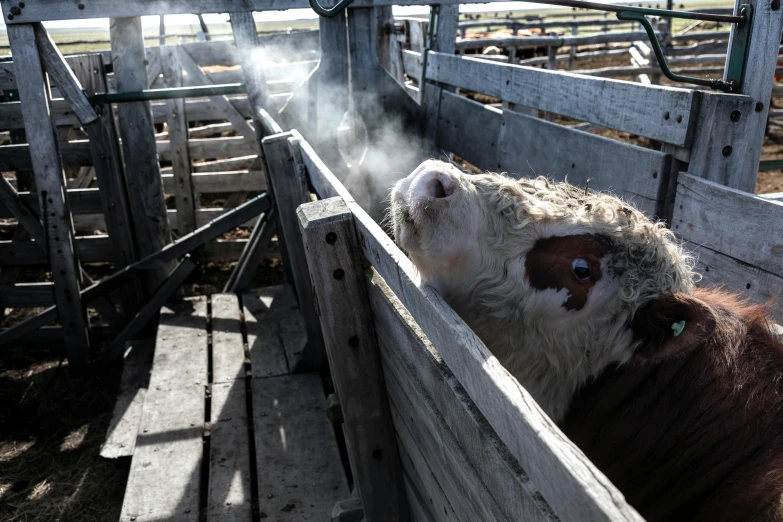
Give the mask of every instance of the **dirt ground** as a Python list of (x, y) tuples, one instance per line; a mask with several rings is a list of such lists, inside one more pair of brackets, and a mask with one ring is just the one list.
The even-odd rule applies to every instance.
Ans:
[(98, 453), (112, 414), (119, 375), (119, 368), (92, 367), (89, 376), (80, 378), (70, 375), (66, 364), (59, 359), (16, 350), (4, 354), (0, 363), (0, 520), (32, 522), (65, 521), (102, 522), (119, 518), (130, 460), (111, 461), (101, 458)]

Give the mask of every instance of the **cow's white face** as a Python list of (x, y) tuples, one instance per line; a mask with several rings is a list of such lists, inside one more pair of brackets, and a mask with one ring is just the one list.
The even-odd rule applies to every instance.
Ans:
[(516, 180), (495, 174), (467, 175), (448, 164), (432, 160), (425, 162), (393, 188), (390, 213), (396, 239), (420, 271), (422, 282), (434, 287), (477, 333), (508, 370), (523, 384), (555, 420), (561, 419), (576, 388), (610, 364), (627, 362), (635, 348), (631, 322), (638, 307), (663, 294), (692, 291), (692, 262), (674, 241), (672, 234), (617, 198), (546, 180)]

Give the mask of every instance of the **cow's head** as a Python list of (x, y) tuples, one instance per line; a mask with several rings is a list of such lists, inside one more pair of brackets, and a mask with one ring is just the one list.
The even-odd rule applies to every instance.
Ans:
[(541, 178), (516, 180), (497, 174), (469, 175), (444, 162), (426, 161), (393, 188), (390, 213), (396, 239), (420, 271), (423, 282), (435, 288), (471, 326), (504, 365), (524, 385), (555, 420), (562, 417), (576, 388), (611, 364), (665, 358), (681, 353), (707, 332), (712, 312), (691, 296), (694, 285), (693, 261), (663, 224), (650, 222), (643, 214), (616, 197)]

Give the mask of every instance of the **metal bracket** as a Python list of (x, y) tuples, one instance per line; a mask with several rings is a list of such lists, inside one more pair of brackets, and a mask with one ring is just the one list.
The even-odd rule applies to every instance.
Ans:
[(749, 4), (744, 4), (740, 7), (739, 14), (743, 19), (743, 23), (738, 23), (735, 29), (735, 37), (729, 61), (726, 80), (720, 79), (701, 78), (685, 76), (674, 73), (669, 67), (662, 48), (652, 25), (643, 13), (632, 11), (621, 11), (616, 14), (617, 18), (621, 20), (635, 21), (641, 24), (647, 33), (652, 47), (661, 70), (666, 77), (675, 82), (687, 83), (705, 86), (728, 93), (738, 92), (741, 83), (745, 68), (751, 23), (752, 9)]

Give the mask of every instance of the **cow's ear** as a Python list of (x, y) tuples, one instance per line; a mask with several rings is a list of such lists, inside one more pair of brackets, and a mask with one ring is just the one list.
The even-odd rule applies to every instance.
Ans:
[(632, 360), (636, 362), (656, 362), (679, 356), (704, 343), (715, 329), (716, 319), (710, 307), (702, 301), (687, 294), (677, 293), (662, 296), (641, 307), (636, 313), (631, 324), (634, 340), (640, 342), (634, 353)]

